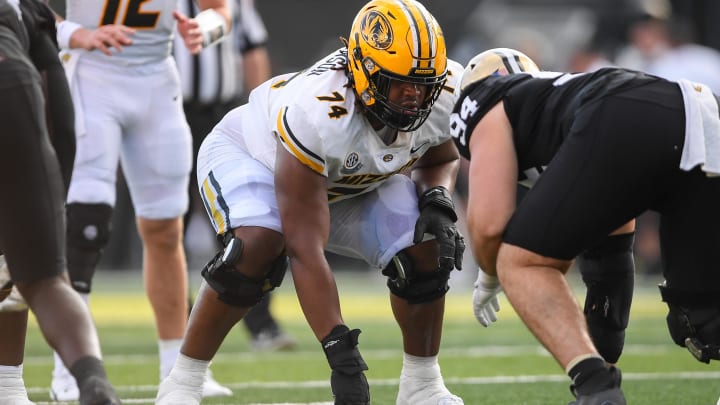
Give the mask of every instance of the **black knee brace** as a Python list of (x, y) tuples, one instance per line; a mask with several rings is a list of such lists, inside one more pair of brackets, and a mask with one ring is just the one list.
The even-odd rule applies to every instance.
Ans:
[(587, 289), (584, 311), (591, 336), (596, 347), (605, 360), (610, 363), (616, 363), (622, 352), (632, 299), (634, 284), (634, 262), (632, 249), (634, 233), (608, 236), (600, 245), (586, 251), (578, 257), (576, 261)]
[(227, 246), (212, 258), (202, 270), (201, 274), (211, 288), (217, 292), (220, 300), (229, 305), (240, 307), (252, 307), (262, 299), (264, 295), (281, 285), (288, 266), (288, 258), (284, 255), (279, 256), (272, 264), (264, 279), (260, 280), (254, 279), (239, 272), (235, 269), (235, 265), (241, 257), (243, 249), (242, 239), (228, 237), (223, 239)]
[(390, 291), (395, 295), (406, 300), (410, 304), (424, 303), (433, 301), (445, 295), (449, 288), (448, 283), (450, 272), (449, 270), (438, 269), (432, 272), (425, 273), (415, 272), (412, 260), (408, 255), (401, 251), (393, 258), (386, 268), (382, 270), (382, 274), (388, 277), (387, 285)]
[(659, 285), (662, 299), (668, 304), (669, 310), (666, 320), (671, 337), (676, 344), (682, 347), (686, 347), (697, 360), (706, 363), (712, 360), (720, 360), (720, 291), (689, 292), (675, 290), (663, 285)]
[(111, 231), (111, 225), (112, 207), (106, 204), (90, 204), (72, 203), (67, 206), (67, 257), (69, 274), (73, 288), (77, 291), (83, 293), (90, 293), (92, 279), (103, 249), (108, 243)]

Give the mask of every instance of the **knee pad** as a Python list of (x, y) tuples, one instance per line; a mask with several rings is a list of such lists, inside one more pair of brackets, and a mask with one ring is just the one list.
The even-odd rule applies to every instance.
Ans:
[(235, 269), (235, 265), (241, 257), (243, 250), (243, 244), (241, 239), (231, 237), (223, 239), (227, 242), (224, 248), (211, 259), (202, 270), (201, 274), (211, 288), (218, 293), (219, 299), (229, 305), (240, 307), (252, 307), (262, 299), (264, 295), (281, 285), (288, 266), (288, 256), (282, 255), (274, 261), (264, 279), (259, 280), (246, 276)]
[(676, 344), (682, 347), (686, 347), (697, 360), (706, 363), (712, 360), (720, 360), (720, 297), (720, 291), (704, 292), (697, 293), (693, 292), (678, 291), (670, 288), (663, 284), (659, 286), (662, 298), (668, 305), (669, 311), (666, 319), (670, 336)]
[(73, 288), (77, 291), (83, 293), (90, 293), (92, 280), (97, 265), (100, 259), (102, 251), (109, 241), (111, 229), (112, 206), (105, 204), (90, 204), (72, 203), (67, 206), (67, 257), (69, 274)]
[(448, 283), (451, 271), (438, 269), (434, 271), (426, 273), (415, 272), (413, 261), (408, 255), (401, 251), (396, 255), (386, 267), (382, 270), (382, 274), (388, 277), (387, 285), (390, 291), (395, 295), (406, 300), (409, 304), (415, 304), (431, 302), (445, 295), (449, 288)]
[(579, 256), (576, 261), (587, 289), (584, 311), (588, 327), (594, 343), (599, 352), (608, 363), (616, 363), (624, 348), (625, 330), (628, 324), (634, 286), (634, 262), (632, 250), (634, 234), (610, 235), (600, 245), (588, 250)]

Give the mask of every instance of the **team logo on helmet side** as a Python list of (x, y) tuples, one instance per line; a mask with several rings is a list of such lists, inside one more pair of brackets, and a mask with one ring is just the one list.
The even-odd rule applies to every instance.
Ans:
[(384, 50), (390, 47), (393, 42), (393, 34), (391, 25), (385, 16), (376, 11), (369, 11), (364, 17), (361, 23), (361, 27), (360, 32), (363, 38), (369, 46), (379, 50)]
[(507, 68), (504, 67), (504, 66), (495, 70), (491, 75), (492, 76), (505, 76), (509, 74), (511, 74), (510, 73)]

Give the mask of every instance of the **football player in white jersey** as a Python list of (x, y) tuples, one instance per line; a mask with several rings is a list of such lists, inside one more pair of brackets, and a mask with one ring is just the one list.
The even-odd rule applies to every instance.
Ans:
[(450, 271), (461, 266), (464, 243), (455, 226), (456, 216), (451, 196), (460, 161), (448, 131), (449, 109), (453, 103), (452, 88), (462, 66), (447, 59), (443, 35), (434, 17), (415, 0), (372, 0), (356, 15), (346, 45), (303, 71), (275, 77), (252, 91), (248, 103), (229, 112), (203, 142), (198, 159), (198, 183), (208, 212), (219, 235), (224, 235), (226, 247), (202, 270), (205, 281), (192, 312), (179, 357), (167, 379), (160, 385), (156, 404), (199, 404), (201, 377), (229, 331), (266, 292), (280, 285), (289, 261), (295, 288), (306, 318), (323, 349), (331, 370), (330, 384), (336, 404), (370, 404), (369, 388), (364, 372), (368, 368), (358, 349), (359, 329), (350, 329), (343, 320), (335, 280), (323, 251), (362, 259), (388, 277), (392, 310), (402, 332), (404, 353), (397, 405), (447, 405), (464, 403), (445, 387), (438, 361), (444, 305)]
[[(145, 287), (155, 316), (159, 343), (161, 380), (167, 375), (177, 356), (187, 321), (187, 271), (182, 239), (182, 217), (188, 208), (187, 193), (192, 151), (191, 138), (183, 111), (177, 69), (170, 52), (175, 27), (190, 51), (196, 53), (220, 39), (231, 27), (225, 0), (199, 0), (200, 14), (191, 20), (176, 10), (177, 0), (120, 1), (68, 0), (64, 20), (58, 24), (58, 43), (65, 48), (62, 58), (72, 93), (76, 115), (77, 152), (67, 202), (67, 251), (69, 271), (73, 287), (87, 299), (96, 266), (110, 236), (110, 222), (115, 199), (117, 165), (120, 163), (131, 194), (139, 233), (143, 242)], [(51, 393), (55, 400), (72, 400), (78, 398), (75, 383), (60, 361), (56, 361)], [(230, 390), (217, 384), (208, 373), (205, 380), (205, 396), (230, 395)]]

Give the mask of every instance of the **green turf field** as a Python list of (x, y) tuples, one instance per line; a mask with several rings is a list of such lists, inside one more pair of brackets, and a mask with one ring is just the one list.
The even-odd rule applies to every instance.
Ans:
[[(446, 319), (440, 361), (447, 386), (469, 405), (490, 404), (566, 404), (571, 398), (568, 388), (569, 381), (557, 364), (536, 342), (519, 320), (503, 295), (499, 322), (486, 329), (474, 320), (470, 304), (471, 288), (455, 285), (448, 295)], [(286, 282), (277, 292), (273, 308), (286, 329), (301, 342), (297, 351), (281, 353), (258, 353), (250, 350), (245, 332), (239, 326), (229, 336), (212, 366), (216, 379), (234, 390), (234, 397), (205, 400), (205, 404), (295, 404), (330, 403), (329, 370), (321, 349), (303, 319), (290, 282)], [(637, 289), (626, 346), (620, 365), (624, 374), (623, 385), (629, 404), (714, 405), (720, 395), (720, 364), (705, 365), (694, 360), (685, 349), (676, 346), (671, 342), (665, 326), (665, 305), (661, 303), (651, 280)], [(157, 345), (149, 306), (139, 283), (141, 277), (138, 273), (118, 277), (100, 273), (90, 305), (97, 323), (110, 378), (126, 404), (153, 403), (158, 381)], [(368, 274), (339, 275), (343, 314), (349, 326), (363, 330), (360, 340), (360, 349), (370, 368), (367, 375), (371, 385), (372, 404), (394, 404), (402, 358), (399, 333), (390, 311), (383, 280)], [(40, 404), (50, 403), (48, 393), (52, 363), (52, 356), (34, 323), (30, 330), (25, 363), (25, 377), (31, 399)]]

